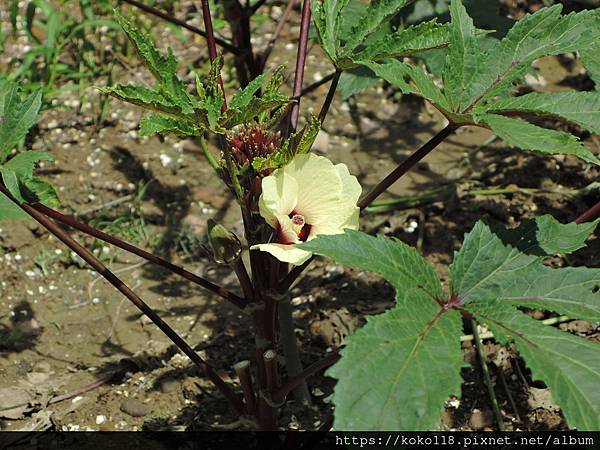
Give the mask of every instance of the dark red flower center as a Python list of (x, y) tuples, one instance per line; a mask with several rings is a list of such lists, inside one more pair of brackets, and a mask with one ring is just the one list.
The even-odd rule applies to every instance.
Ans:
[[(300, 214), (295, 211), (293, 211), (287, 216), (291, 219), (293, 227), (299, 241), (304, 242), (307, 240), (310, 235), (311, 230), (312, 226), (306, 223), (304, 216)], [(282, 230), (280, 225), (277, 231), (277, 242), (281, 244), (294, 244), (295, 242), (286, 237)]]
[(309, 236), (311, 229), (311, 225), (306, 223), (304, 216), (293, 211), (289, 216), (296, 231), (297, 231), (298, 239), (303, 242), (305, 242)]

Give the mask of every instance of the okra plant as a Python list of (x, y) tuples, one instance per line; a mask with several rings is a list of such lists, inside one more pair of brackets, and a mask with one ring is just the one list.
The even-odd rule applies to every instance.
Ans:
[[(50, 153), (15, 149), (35, 123), (42, 99), (39, 91), (23, 99), (15, 82), (0, 81), (0, 218), (9, 219), (32, 217), (65, 243), (145, 313), (214, 383), (238, 414), (249, 418), (262, 430), (278, 429), (278, 415), (292, 391), (300, 401), (306, 400), (305, 379), (322, 370), (337, 380), (333, 396), (335, 430), (438, 430), (445, 400), (461, 393), (463, 358), (459, 341), (463, 330), (485, 325), (500, 344), (513, 344), (535, 379), (546, 382), (563, 411), (570, 428), (600, 430), (600, 346), (546, 325), (525, 314), (521, 308), (534, 308), (600, 322), (600, 269), (581, 267), (554, 268), (544, 263), (550, 257), (567, 255), (583, 247), (597, 225), (600, 203), (567, 225), (546, 214), (510, 229), (482, 220), (475, 222), (449, 268), (450, 282), (446, 287), (418, 250), (396, 239), (371, 236), (360, 231), (360, 212), (460, 127), (484, 127), (510, 146), (538, 153), (540, 158), (558, 154), (573, 155), (592, 165), (600, 165), (600, 159), (572, 133), (545, 128), (542, 119), (556, 119), (600, 135), (600, 92), (529, 93), (515, 97), (519, 85), (535, 61), (546, 56), (577, 52), (592, 79), (600, 84), (600, 9), (562, 15), (562, 5), (545, 7), (513, 24), (501, 39), (475, 26), (461, 0), (449, 1), (450, 21), (435, 19), (408, 24), (399, 19), (410, 0), (374, 0), (367, 4), (348, 0), (304, 0), (301, 6), (301, 23), (292, 96), (284, 94), (284, 68), (268, 68), (267, 60), (279, 30), (260, 55), (252, 46), (250, 17), (265, 2), (243, 5), (236, 0), (222, 2), (234, 40), (226, 43), (214, 37), (208, 1), (201, 1), (205, 30), (212, 65), (206, 80), (198, 75), (192, 87), (177, 76), (178, 62), (171, 50), (161, 54), (150, 37), (117, 12), (115, 16), (154, 79), (154, 85), (116, 85), (103, 89), (103, 93), (150, 111), (139, 123), (142, 135), (171, 133), (199, 140), (207, 162), (231, 191), (238, 203), (245, 234), (239, 237), (219, 223), (209, 223), (207, 240), (218, 263), (231, 267), (240, 282), (237, 294), (163, 259), (57, 211), (59, 200), (51, 185), (35, 176), (35, 164), (52, 159)], [(344, 163), (313, 154), (311, 148), (327, 114), (341, 77), (360, 77), (361, 73), (384, 80), (401, 92), (423, 98), (445, 117), (447, 125), (366, 193)], [(236, 363), (241, 390), (228, 383), (120, 279), (55, 223), (62, 223), (142, 257), (210, 290), (252, 317), (255, 349), (253, 360)], [(333, 352), (306, 368), (300, 366), (293, 327), (277, 325), (293, 323), (288, 291), (316, 255), (327, 256), (338, 263), (377, 273), (396, 289), (396, 305), (388, 311), (369, 319), (365, 326), (348, 339), (340, 353)], [(317, 117), (310, 117), (299, 127), (304, 68), (312, 23), (315, 38), (331, 63), (330, 90)], [(221, 76), (224, 59), (231, 55), (240, 87), (235, 93), (225, 92)], [(423, 64), (431, 50), (446, 55), (442, 73), (434, 77)], [(295, 2), (291, 1), (277, 30), (281, 29)], [(126, 1), (154, 14), (158, 11), (130, 0)]]

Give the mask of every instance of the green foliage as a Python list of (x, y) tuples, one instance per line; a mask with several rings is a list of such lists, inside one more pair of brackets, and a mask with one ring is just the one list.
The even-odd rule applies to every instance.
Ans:
[[(574, 136), (568, 133), (549, 130), (525, 121), (539, 118), (557, 118), (576, 125), (593, 133), (599, 133), (600, 97), (597, 93), (574, 92), (545, 94), (535, 93), (516, 98), (510, 98), (513, 85), (522, 79), (535, 60), (545, 56), (561, 54), (583, 49), (585, 54), (600, 40), (600, 11), (585, 11), (561, 16), (562, 5), (541, 9), (516, 23), (501, 41), (486, 41), (474, 24), (460, 0), (452, 0), (450, 7), (449, 41), (446, 62), (442, 75), (443, 87), (438, 87), (428, 73), (420, 67), (394, 59), (381, 63), (368, 58), (358, 62), (406, 93), (419, 95), (428, 101), (457, 126), (471, 125), (486, 126), (509, 144), (527, 150), (550, 154), (571, 154), (591, 163), (600, 164), (600, 160)], [(588, 66), (594, 67), (595, 55), (588, 57)]]
[[(18, 84), (4, 79), (0, 79), (0, 173), (3, 183), (15, 198), (22, 202), (40, 202), (50, 205), (58, 204), (58, 198), (52, 186), (34, 176), (35, 165), (41, 161), (52, 161), (51, 155), (45, 152), (35, 151), (21, 152), (10, 158), (13, 149), (24, 140), (30, 129), (35, 125), (42, 101), (40, 90), (22, 99)], [(0, 219), (16, 219), (29, 217), (2, 194), (0, 194)]]
[[(431, 0), (425, 1), (407, 2), (406, 6), (382, 28), (386, 31), (376, 38), (370, 37), (368, 47), (352, 56), (353, 61), (377, 61), (392, 57), (412, 56), (413, 58), (424, 62), (429, 70), (436, 75), (441, 75), (445, 63), (448, 40), (450, 0)], [(500, 15), (498, 0), (464, 0), (465, 8), (473, 18), (482, 46), (486, 48), (492, 45), (495, 40), (504, 36), (514, 21)], [(352, 68), (344, 71), (339, 84), (340, 95), (345, 99), (376, 84), (377, 78), (372, 71), (359, 68)], [(342, 13), (344, 25), (350, 22), (351, 26), (342, 27), (341, 40), (358, 21), (351, 18), (364, 16), (367, 7), (362, 3), (355, 0), (350, 2)], [(495, 31), (482, 34), (481, 28)]]
[(13, 148), (19, 144), (25, 137), (31, 128), (35, 125), (41, 105), (41, 91), (33, 93), (24, 99), (21, 98), (18, 85), (5, 79), (0, 79), (0, 163), (4, 163)]
[(311, 117), (307, 124), (301, 129), (292, 135), (282, 144), (281, 148), (274, 153), (266, 157), (255, 157), (252, 163), (253, 168), (259, 172), (272, 169), (276, 169), (289, 163), (296, 155), (310, 152), (315, 139), (319, 132), (321, 127), (321, 122), (316, 117)]
[(140, 122), (140, 133), (142, 136), (146, 136), (163, 133), (171, 133), (183, 136), (195, 136), (201, 134), (201, 128), (194, 126), (194, 124), (190, 122), (179, 121), (173, 118), (164, 115), (156, 114), (150, 114), (142, 118)]
[(559, 118), (571, 123), (596, 134), (600, 134), (600, 92), (558, 92), (556, 93), (532, 93), (517, 97), (500, 99), (492, 102), (485, 106), (486, 112), (503, 114), (508, 115), (533, 114), (539, 117)]
[(546, 129), (532, 124), (526, 121), (521, 119), (492, 114), (480, 116), (480, 120), (484, 123), (500, 138), (508, 144), (522, 149), (535, 151), (540, 153), (555, 154), (569, 154), (574, 155), (589, 163), (600, 164), (600, 160), (575, 136), (565, 132)]
[(20, 83), (24, 92), (30, 93), (42, 88), (46, 101), (68, 90), (78, 89), (82, 92), (92, 79), (110, 72), (111, 65), (97, 59), (103, 57), (105, 50), (96, 40), (88, 38), (91, 33), (96, 37), (101, 28), (103, 36), (113, 37), (113, 48), (117, 48), (116, 35), (119, 26), (114, 20), (98, 18), (96, 12), (109, 12), (109, 2), (105, 0), (96, 1), (80, 0), (78, 5), (81, 16), (72, 13), (72, 3), (65, 0), (54, 2), (47, 0), (27, 0), (22, 7), (17, 1), (11, 2), (10, 19), (13, 35), (17, 36), (17, 25), (26, 33), (28, 49), (7, 60), (12, 80)]
[(364, 91), (364, 90), (377, 84), (378, 79), (374, 72), (366, 67), (355, 67), (342, 72), (339, 80), (338, 91), (342, 99), (345, 100), (358, 93)]
[(435, 19), (427, 22), (399, 28), (394, 32), (388, 32), (391, 28), (390, 19), (397, 14), (408, 2), (404, 0), (373, 0), (366, 7), (360, 3), (347, 0), (337, 1), (328, 1), (312, 0), (313, 18), (319, 40), (328, 57), (336, 67), (343, 69), (355, 68), (357, 60), (369, 60), (373, 61), (393, 57), (404, 56), (444, 46), (448, 44), (448, 26), (437, 23)]
[[(290, 100), (279, 92), (279, 90), (283, 82), (283, 74), (284, 66), (279, 66), (273, 73), (268, 81), (264, 74), (259, 76), (252, 81), (244, 88), (236, 92), (230, 103), (224, 119), (222, 122), (223, 127), (229, 129), (239, 124), (243, 124), (252, 122), (265, 123), (268, 121), (271, 112), (276, 110), (289, 104)], [(261, 89), (265, 89), (262, 95), (258, 95)]]
[[(142, 60), (155, 79), (155, 83), (152, 87), (139, 85), (120, 85), (102, 89), (107, 94), (156, 113), (144, 118), (141, 123), (141, 134), (148, 135), (159, 133), (173, 133), (186, 136), (201, 136), (206, 130), (223, 135), (228, 130), (240, 124), (265, 120), (269, 112), (289, 103), (289, 99), (279, 93), (278, 89), (283, 80), (281, 67), (276, 70), (268, 82), (263, 74), (253, 80), (243, 89), (239, 90), (231, 100), (229, 108), (225, 110), (225, 98), (219, 82), (221, 70), (223, 66), (223, 59), (220, 55), (211, 65), (207, 79), (204, 83), (196, 75), (196, 88), (194, 94), (190, 93), (186, 85), (177, 75), (178, 62), (170, 47), (165, 54), (158, 51), (151, 37), (132, 25), (130, 21), (115, 12), (119, 23), (137, 51)], [(262, 88), (266, 89), (264, 95), (260, 95)]]
[(540, 308), (577, 318), (600, 321), (600, 269), (580, 268), (552, 268), (544, 264), (544, 258), (558, 254), (568, 254), (584, 246), (587, 238), (596, 228), (598, 221), (588, 224), (561, 224), (550, 216), (543, 216), (510, 230), (480, 222), (467, 235), (450, 268), (451, 288), (446, 295), (433, 269), (414, 249), (399, 241), (348, 230), (343, 235), (321, 236), (299, 247), (359, 269), (373, 271), (391, 283), (397, 291), (397, 303), (390, 311), (369, 319), (366, 326), (349, 338), (347, 347), (342, 350), (342, 358), (328, 373), (338, 379), (333, 398), (336, 407), (335, 428), (351, 430), (426, 430), (439, 428), (439, 415), (448, 396), (460, 394), (460, 370), (463, 365), (459, 339), (462, 331), (461, 315), (472, 317), (490, 328), (499, 342), (505, 344), (514, 343), (531, 370), (533, 379), (547, 383), (571, 426), (583, 430), (595, 430), (600, 426), (600, 392), (596, 389), (600, 379), (600, 347), (593, 343), (547, 326), (525, 315), (519, 308)]
[(391, 34), (387, 34), (380, 39), (376, 40), (373, 44), (356, 54), (353, 59), (360, 60), (371, 61), (380, 60), (386, 58), (400, 56), (406, 56), (424, 51), (447, 46), (448, 42), (448, 27), (444, 24), (439, 24), (436, 20), (433, 20), (404, 28)]
[(580, 50), (581, 59), (589, 74), (592, 79), (595, 83), (597, 91), (600, 84), (600, 41), (597, 41), (588, 47)]

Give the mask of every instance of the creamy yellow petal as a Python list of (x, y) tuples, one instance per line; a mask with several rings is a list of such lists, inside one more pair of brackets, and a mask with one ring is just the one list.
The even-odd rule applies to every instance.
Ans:
[(326, 220), (339, 204), (343, 188), (341, 179), (332, 162), (326, 158), (312, 154), (298, 155), (285, 169), (286, 173), (295, 178), (298, 184), (298, 197), (296, 207), (296, 211), (304, 216), (307, 223), (311, 225)]
[(360, 197), (362, 193), (362, 188), (356, 177), (350, 174), (348, 167), (345, 164), (342, 163), (335, 165), (336, 171), (337, 169), (339, 175), (342, 182), (342, 186), (343, 190), (342, 195), (344, 200), (347, 200), (355, 205)]
[(287, 174), (283, 171), (277, 170), (271, 175), (262, 179), (262, 193), (259, 200), (259, 210), (261, 215), (272, 227), (276, 228), (277, 224), (276, 215), (288, 215), (293, 211), (296, 206), (298, 193), (298, 184), (295, 178)]
[(256, 249), (270, 253), (272, 255), (279, 260), (294, 265), (301, 265), (311, 257), (312, 253), (298, 248), (294, 245), (268, 243), (266, 244), (260, 244), (252, 246), (251, 249)]
[(329, 221), (325, 221), (316, 225), (312, 226), (310, 234), (307, 240), (309, 240), (320, 234), (326, 235), (341, 234), (347, 229), (357, 230), (359, 226), (359, 215), (360, 211), (358, 207), (353, 206), (345, 209), (340, 209), (337, 214), (331, 216)]
[(358, 219), (360, 210), (356, 205), (362, 193), (362, 189), (356, 177), (350, 174), (345, 164), (337, 164), (335, 168), (342, 182), (343, 190), (340, 197), (337, 202), (336, 207), (331, 209), (329, 214), (326, 220), (315, 223), (311, 231), (311, 235), (322, 234), (336, 234), (343, 233), (344, 228), (358, 229)]

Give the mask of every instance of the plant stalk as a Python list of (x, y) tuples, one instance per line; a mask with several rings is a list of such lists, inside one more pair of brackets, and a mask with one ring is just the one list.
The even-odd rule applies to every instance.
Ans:
[(342, 71), (341, 69), (336, 69), (326, 98), (323, 104), (318, 117), (319, 121), (323, 123), (327, 115), (335, 94)]
[(320, 360), (310, 365), (299, 374), (289, 379), (283, 384), (271, 395), (274, 402), (283, 402), (289, 393), (294, 390), (297, 386), (309, 377), (322, 370), (336, 363), (341, 357), (338, 352), (333, 352)]
[[(285, 359), (286, 371), (288, 378), (292, 378), (300, 374), (303, 370), (295, 331), (293, 316), (293, 310), (288, 294), (285, 298), (279, 301), (279, 324), (281, 344)], [(308, 405), (311, 403), (310, 393), (305, 378), (294, 389), (294, 398), (299, 404)]]
[(578, 224), (594, 220), (598, 217), (600, 216), (600, 202), (598, 202), (592, 207), (588, 210), (579, 216), (575, 221)]
[(270, 397), (270, 390), (274, 387), (269, 384), (273, 382), (273, 374), (270, 370), (264, 357), (265, 352), (274, 347), (274, 328), (270, 325), (272, 312), (272, 302), (265, 298), (260, 309), (256, 311), (254, 315), (255, 333), (255, 358), (257, 366), (258, 402), (257, 416), (259, 427), (262, 431), (272, 431), (277, 429), (277, 412), (278, 408), (268, 401), (263, 393), (268, 393)]
[(27, 204), (20, 203), (4, 186), (0, 185), (0, 191), (23, 210), (71, 249), (127, 298), (139, 309), (181, 350), (195, 363), (227, 399), (239, 414), (243, 414), (244, 410), (243, 404), (240, 398), (226, 382), (166, 323), (162, 320), (160, 316), (88, 250), (76, 241), (55, 223), (38, 210)]
[[(203, 16), (203, 20), (205, 25), (206, 33), (206, 37), (208, 45), (209, 55), (211, 62), (214, 62), (217, 57), (216, 42), (210, 9), (209, 5), (208, 0), (201, 0), (201, 4)], [(219, 74), (218, 81), (223, 93), (223, 110), (227, 110), (227, 104), (225, 91), (222, 78)]]
[(357, 206), (363, 209), (368, 206), (416, 164), (426, 156), (458, 128), (452, 123), (451, 123), (438, 133), (400, 164), (383, 180), (378, 184), (358, 202)]
[(273, 349), (269, 349), (263, 353), (263, 359), (265, 366), (266, 372), (266, 376), (267, 388), (269, 392), (273, 391), (277, 386), (277, 379), (278, 381), (277, 372), (277, 353)]
[(252, 415), (256, 414), (256, 399), (252, 383), (252, 379), (250, 369), (250, 363), (247, 359), (239, 362), (233, 366), (240, 381), (240, 384), (242, 388), (247, 414)]
[(279, 284), (277, 288), (277, 292), (283, 295), (288, 291), (296, 280), (315, 258), (313, 255), (311, 258), (299, 266), (294, 266), (294, 267)]
[(225, 0), (223, 3), (225, 13), (225, 17), (229, 24), (233, 38), (233, 44), (242, 49), (241, 53), (235, 56), (235, 63), (237, 78), (241, 88), (246, 87), (250, 80), (258, 76), (257, 67), (252, 47), (250, 31), (250, 15), (248, 9), (243, 7), (238, 0)]
[(251, 302), (255, 297), (253, 288), (252, 283), (248, 274), (247, 270), (241, 257), (240, 257), (233, 263), (232, 267), (238, 279), (243, 292), (247, 302)]
[(296, 130), (298, 122), (299, 114), (300, 94), (301, 96), (307, 52), (308, 37), (310, 26), (311, 13), (310, 4), (310, 0), (303, 0), (300, 33), (296, 62), (295, 77), (294, 81), (293, 96), (299, 99), (292, 106), (290, 114), (290, 133)]
[(500, 410), (491, 379), (482, 346), (482, 342), (477, 328), (477, 324), (475, 320), (471, 320), (471, 325), (479, 359), (483, 374), (484, 379), (492, 405), (494, 416), (498, 426), (499, 431), (504, 432), (505, 430), (503, 418)]
[[(42, 204), (37, 203), (28, 206), (55, 220), (103, 241), (136, 255), (168, 270), (214, 293), (227, 300), (239, 308), (244, 308), (247, 303), (247, 300), (236, 295), (225, 288), (217, 285), (176, 265), (171, 263), (156, 255), (143, 250), (118, 238), (101, 231), (86, 224), (78, 221), (74, 218), (63, 214)], [(8, 192), (3, 186), (0, 186), (0, 190)]]
[[(136, 0), (123, 0), (124, 2), (136, 7), (148, 13), (161, 18), (176, 25), (180, 26), (188, 30), (205, 38), (209, 38), (206, 32), (198, 28), (172, 16), (158, 9), (148, 5), (146, 5)], [(216, 37), (214, 42), (224, 49), (234, 54), (240, 54), (241, 50), (228, 42)]]
[(300, 96), (301, 97), (302, 97), (315, 90), (319, 87), (333, 79), (336, 74), (337, 70), (327, 75), (321, 79), (317, 81), (302, 89)]

